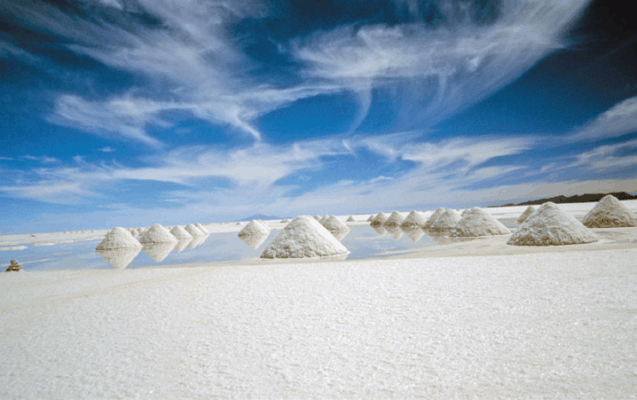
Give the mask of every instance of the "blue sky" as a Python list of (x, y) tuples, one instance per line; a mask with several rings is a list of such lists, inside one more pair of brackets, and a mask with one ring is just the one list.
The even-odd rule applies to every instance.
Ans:
[(293, 217), (300, 214), (348, 214), (384, 211), (496, 205), (555, 195), (613, 191), (637, 192), (637, 30), (629, 6), (584, 0), (474, 0), (258, 1), (88, 0), (58, 1), (0, 0), (0, 234), (35, 232), (235, 220), (255, 213)]

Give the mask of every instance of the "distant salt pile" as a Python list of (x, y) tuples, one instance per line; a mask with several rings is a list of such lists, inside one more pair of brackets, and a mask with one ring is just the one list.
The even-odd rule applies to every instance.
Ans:
[(171, 243), (175, 244), (178, 242), (177, 238), (172, 235), (167, 229), (160, 224), (156, 223), (150, 228), (145, 232), (139, 240), (141, 244), (158, 243)]
[(538, 208), (517, 230), (506, 243), (510, 245), (527, 246), (541, 246), (582, 244), (595, 242), (599, 240), (596, 235), (573, 217), (561, 210), (557, 205), (552, 202), (547, 202)]
[(388, 217), (385, 213), (381, 211), (379, 214), (377, 214), (370, 224), (370, 225), (375, 226), (382, 226), (387, 219)]
[(536, 209), (536, 208), (530, 206), (518, 217), (517, 222), (518, 224), (522, 224)]
[(283, 219), (279, 222), (283, 223), (287, 223), (290, 221), (287, 219)]
[(327, 219), (323, 225), (338, 241), (342, 240), (347, 234), (350, 230), (348, 226), (344, 223), (334, 216), (332, 216)]
[(21, 271), (22, 267), (22, 265), (18, 262), (15, 260), (10, 260), (10, 264), (5, 271), (6, 272), (17, 272)]
[(179, 241), (191, 240), (193, 236), (182, 227), (178, 225), (173, 228), (170, 232), (175, 238)]
[(205, 234), (194, 225), (192, 224), (188, 224), (184, 229), (192, 236), (194, 237), (205, 236)]
[(625, 227), (633, 227), (637, 226), (637, 217), (622, 203), (618, 199), (612, 195), (607, 195), (598, 202), (583, 218), (583, 225), (589, 228), (602, 228)]
[(315, 215), (314, 218), (315, 220), (320, 221), (321, 217), (319, 215)]
[(504, 226), (501, 222), (496, 219), (490, 214), (479, 208), (475, 207), (465, 213), (465, 216), (460, 219), (454, 228), (452, 228), (449, 237), (472, 237), (489, 236), (511, 234), (510, 230)]
[(399, 227), (402, 223), (404, 220), (404, 218), (398, 211), (394, 211), (385, 221), (383, 224), (384, 227), (388, 229), (393, 228)]
[(455, 211), (451, 209), (443, 211), (441, 215), (430, 225), (428, 229), (432, 231), (446, 231), (456, 226), (456, 225), (461, 219), (460, 215)]
[(346, 221), (347, 222), (354, 222), (356, 221), (353, 216), (350, 215)]
[(326, 220), (330, 217), (328, 215), (324, 215), (319, 221), (322, 225), (325, 221), (328, 221)]
[(196, 223), (195, 226), (205, 234), (210, 234), (210, 230), (209, 232), (208, 229), (201, 224), (200, 223)]
[(414, 210), (410, 212), (410, 213), (404, 220), (401, 224), (401, 228), (405, 229), (414, 228), (418, 228), (422, 227), (426, 224), (426, 220), (422, 214)]
[(371, 215), (370, 215), (366, 221), (369, 222), (373, 221), (373, 220), (375, 217), (375, 215), (373, 214)]
[(445, 212), (444, 208), (438, 208), (427, 220), (423, 228), (427, 229)]
[(260, 258), (294, 258), (323, 257), (345, 255), (349, 253), (347, 249), (324, 227), (314, 219), (309, 216), (299, 216), (293, 220), (279, 233), (262, 253)]
[(141, 249), (142, 246), (140, 242), (136, 239), (125, 229), (120, 227), (117, 227), (110, 230), (100, 244), (99, 243), (95, 250), (106, 250), (124, 248), (136, 248)]
[(256, 220), (251, 220), (238, 234), (239, 237), (252, 236), (256, 236), (269, 235), (270, 231), (268, 227), (265, 226), (260, 222)]

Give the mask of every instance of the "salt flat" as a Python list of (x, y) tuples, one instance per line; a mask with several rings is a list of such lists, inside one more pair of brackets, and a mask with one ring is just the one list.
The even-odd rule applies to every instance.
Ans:
[(218, 266), (191, 266), (129, 270), (85, 270), (0, 274), (0, 397), (13, 398), (416, 398), (629, 398), (637, 393), (637, 291), (637, 248), (620, 250), (570, 251), (500, 256), (473, 256), (398, 260)]

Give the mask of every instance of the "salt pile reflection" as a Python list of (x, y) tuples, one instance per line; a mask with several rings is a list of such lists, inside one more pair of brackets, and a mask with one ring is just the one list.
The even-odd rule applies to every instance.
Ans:
[(121, 249), (101, 250), (95, 250), (99, 255), (115, 269), (125, 269), (135, 258), (140, 252), (142, 248), (119, 248)]
[(264, 234), (260, 235), (247, 235), (249, 236), (242, 235), (238, 236), (241, 241), (250, 247), (255, 250), (259, 247), (265, 242), (269, 235), (270, 234)]
[(175, 247), (175, 243), (154, 243), (150, 244), (145, 244), (142, 249), (148, 256), (156, 262), (160, 262), (164, 260), (168, 255)]

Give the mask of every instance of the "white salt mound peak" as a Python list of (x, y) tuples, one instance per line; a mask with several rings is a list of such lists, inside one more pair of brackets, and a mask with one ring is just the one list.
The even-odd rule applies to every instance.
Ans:
[(160, 224), (156, 223), (152, 227), (148, 229), (140, 239), (140, 243), (144, 244), (153, 243), (176, 243), (178, 242), (177, 238), (172, 235), (167, 229)]
[(259, 223), (265, 228), (267, 229), (268, 233), (272, 230), (271, 229), (269, 225), (267, 225), (267, 223), (262, 220), (255, 220)]
[(137, 248), (141, 249), (142, 246), (140, 242), (132, 236), (130, 232), (125, 229), (120, 227), (116, 227), (109, 231), (105, 237), (96, 248), (96, 250), (106, 250), (124, 248)]
[(195, 226), (201, 231), (205, 234), (210, 234), (210, 230), (209, 232), (206, 227), (205, 227), (201, 224), (200, 223), (196, 223)]
[(506, 243), (510, 245), (532, 246), (566, 245), (592, 243), (599, 240), (597, 236), (576, 219), (563, 211), (554, 202), (547, 202), (538, 208), (517, 230)]
[(170, 232), (178, 241), (191, 240), (193, 236), (189, 233), (182, 227), (178, 225), (173, 228)]
[(354, 217), (350, 215), (346, 221), (347, 222), (355, 222), (355, 221)]
[(438, 208), (427, 220), (423, 228), (429, 228), (442, 214), (446, 210), (443, 208)]
[(269, 228), (265, 226), (260, 222), (256, 220), (251, 220), (238, 234), (238, 236), (257, 236), (268, 235), (270, 232)]
[(409, 214), (404, 220), (400, 226), (403, 228), (416, 228), (425, 226), (426, 221), (425, 217), (419, 212), (414, 210), (409, 213)]
[(349, 227), (344, 223), (334, 216), (331, 216), (322, 224), (327, 230), (333, 233), (334, 232), (349, 232)]
[(205, 236), (205, 233), (203, 232), (194, 225), (192, 224), (188, 224), (184, 229), (192, 236), (194, 237)]
[(404, 217), (397, 211), (394, 211), (387, 219), (383, 224), (384, 227), (389, 228), (399, 227), (402, 223), (404, 221)]
[(429, 226), (429, 229), (435, 231), (445, 230), (453, 228), (459, 222), (461, 218), (459, 214), (455, 211), (451, 209), (448, 209), (443, 211), (441, 215)]
[(633, 227), (637, 226), (637, 217), (622, 203), (618, 199), (612, 195), (607, 195), (598, 202), (583, 218), (583, 225), (589, 228), (602, 228), (625, 227)]
[(510, 230), (503, 225), (503, 224), (488, 213), (477, 207), (470, 210), (466, 210), (465, 214), (451, 231), (449, 235), (451, 237), (471, 237), (490, 236), (511, 234)]
[(262, 253), (260, 258), (295, 258), (324, 257), (344, 255), (349, 253), (347, 249), (324, 227), (314, 219), (309, 216), (299, 216), (292, 221), (279, 233)]
[(385, 213), (381, 211), (376, 216), (372, 221), (371, 224), (373, 226), (382, 226), (387, 219), (388, 217)]
[(519, 224), (523, 223), (533, 212), (537, 209), (532, 206), (530, 206), (518, 217), (517, 222)]

